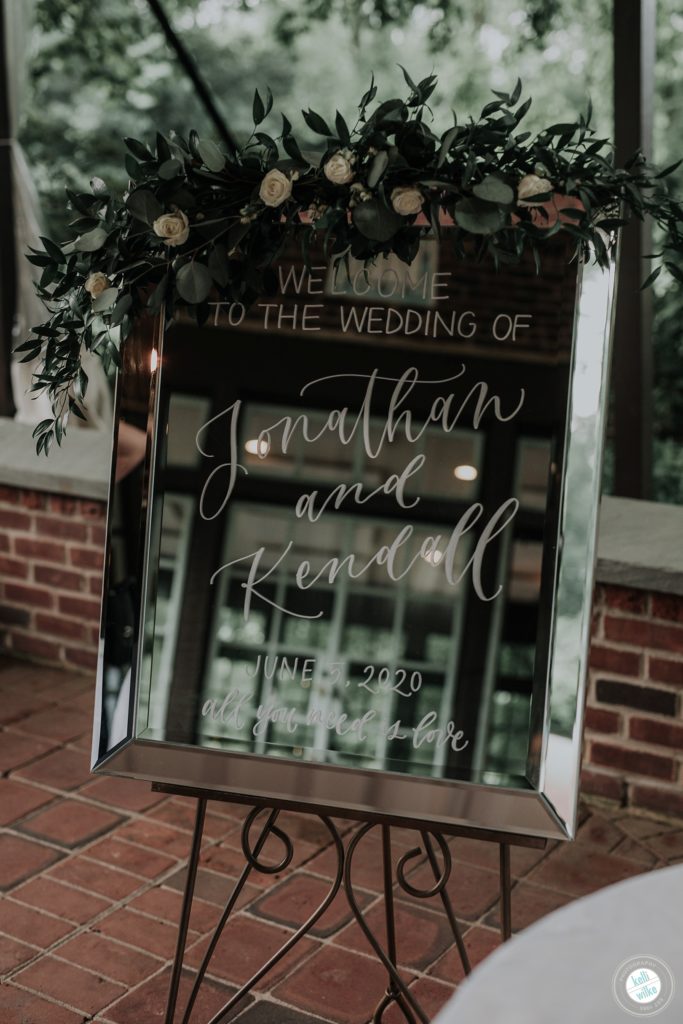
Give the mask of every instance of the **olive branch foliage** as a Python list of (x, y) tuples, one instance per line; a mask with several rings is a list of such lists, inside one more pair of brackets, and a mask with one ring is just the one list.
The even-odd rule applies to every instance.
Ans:
[[(429, 99), (438, 82), (434, 74), (415, 82), (403, 68), (408, 97), (378, 101), (374, 76), (350, 124), (339, 111), (331, 123), (313, 110), (301, 111), (309, 130), (322, 140), (322, 151), (312, 155), (301, 149), (289, 120), (282, 114), (279, 134), (270, 134), (261, 127), (273, 110), (273, 94), (254, 92), (252, 135), (231, 154), (191, 130), (189, 136), (157, 134), (154, 148), (132, 138), (125, 139), (128, 189), (120, 198), (99, 178), (92, 178), (90, 192), (67, 191), (74, 237), (64, 244), (42, 237), (43, 250), (32, 249), (26, 258), (41, 270), (36, 289), (50, 314), (16, 350), (25, 362), (39, 359), (30, 390), (50, 396), (52, 415), (38, 423), (34, 432), (37, 452), (48, 454), (54, 441), (61, 445), (71, 416), (84, 418), (88, 378), (80, 360), (83, 350), (99, 355), (107, 373), (121, 365), (120, 348), (141, 314), (164, 312), (167, 326), (182, 311), (204, 324), (209, 314), (209, 299), (247, 304), (276, 290), (275, 262), (293, 239), (299, 240), (306, 263), (313, 243), (322, 244), (326, 259), (355, 258), (367, 264), (389, 253), (410, 264), (426, 235), (443, 235), (443, 220), (454, 222), (445, 239), (461, 259), (491, 258), (496, 265), (517, 262), (531, 249), (538, 268), (544, 243), (561, 230), (573, 238), (573, 254), (607, 267), (615, 231), (632, 219), (654, 218), (663, 239), (656, 265), (642, 286), (649, 286), (664, 269), (683, 283), (683, 205), (669, 194), (664, 180), (679, 164), (658, 171), (638, 152), (622, 167), (615, 167), (612, 144), (591, 128), (591, 108), (575, 122), (554, 124), (535, 135), (519, 128), (532, 100), (523, 98), (520, 80), (510, 94), (497, 91), (476, 119), (457, 120), (439, 135), (433, 127)], [(171, 211), (182, 211), (190, 224), (189, 236), (182, 245), (171, 246), (154, 231), (154, 222)], [(278, 206), (267, 206), (258, 195), (265, 174), (277, 168), (291, 179), (291, 195)], [(402, 216), (392, 207), (391, 194), (395, 187), (417, 188), (423, 200), (422, 216)], [(323, 173), (328, 160), (340, 151), (351, 160), (353, 180), (340, 186)], [(532, 174), (553, 188), (521, 206), (517, 192), (521, 180)], [(105, 274), (108, 286), (94, 299), (84, 286), (89, 276)]]

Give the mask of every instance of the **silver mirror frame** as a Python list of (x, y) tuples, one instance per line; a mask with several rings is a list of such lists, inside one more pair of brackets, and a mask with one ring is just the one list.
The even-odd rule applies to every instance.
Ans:
[[(136, 737), (135, 719), (142, 644), (135, 644), (125, 734), (113, 748), (102, 752), (101, 724), (105, 681), (103, 620), (100, 635), (91, 771), (262, 803), (364, 819), (432, 826), (446, 832), (476, 829), (566, 840), (575, 836), (579, 791), (583, 720), (590, 634), (602, 458), (607, 409), (616, 266), (614, 261), (606, 271), (588, 263), (580, 268), (575, 314), (563, 478), (560, 499), (555, 598), (550, 626), (550, 657), (546, 689), (534, 727), (538, 757), (528, 789), (402, 775), (388, 771), (365, 770), (210, 750)], [(159, 372), (154, 368), (163, 363), (163, 323), (138, 328), (138, 372), (148, 381), (147, 444), (141, 518), (143, 569), (150, 546)], [(111, 550), (113, 469), (107, 530), (107, 552)], [(114, 462), (118, 443), (118, 414), (114, 429)], [(142, 608), (146, 607), (146, 580), (143, 572)], [(117, 385), (117, 410), (122, 381), (120, 373)], [(138, 622), (138, 639), (144, 632)]]

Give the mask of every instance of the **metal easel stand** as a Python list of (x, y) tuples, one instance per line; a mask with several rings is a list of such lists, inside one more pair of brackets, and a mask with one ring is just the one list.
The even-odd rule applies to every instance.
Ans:
[[(394, 895), (394, 873), (392, 859), (391, 826), (380, 821), (369, 821), (360, 825), (345, 848), (340, 833), (329, 816), (317, 812), (317, 816), (329, 833), (337, 854), (337, 869), (328, 893), (314, 912), (284, 944), (230, 999), (206, 1024), (220, 1024), (240, 1001), (315, 925), (343, 886), (350, 907), (357, 922), (388, 975), (387, 990), (373, 1014), (373, 1024), (381, 1024), (385, 1012), (395, 1002), (408, 1024), (429, 1024), (429, 1019), (398, 971)], [(207, 795), (198, 795), (196, 816), (164, 1024), (190, 1024), (193, 1009), (211, 960), (227, 922), (252, 871), (274, 875), (285, 870), (294, 857), (294, 842), (277, 823), (282, 809), (270, 806), (253, 806), (242, 826), (241, 843), (245, 864), (221, 915), (196, 976), (184, 1011), (176, 1018), (179, 991), (208, 799)], [(451, 851), (443, 834), (416, 827), (417, 845), (403, 854), (396, 866), (396, 882), (403, 891), (418, 899), (440, 898), (465, 972), (472, 970), (451, 901), (446, 889), (452, 870)], [(381, 830), (384, 899), (387, 942), (385, 949), (367, 923), (355, 896), (352, 878), (354, 857), (363, 838), (376, 827)], [(505, 942), (511, 935), (511, 893), (510, 844), (545, 845), (541, 842), (506, 834), (478, 833), (472, 829), (458, 833), (498, 842), (500, 854), (500, 881), (501, 937)], [(425, 853), (435, 882), (428, 890), (415, 887), (405, 875), (410, 863)], [(269, 836), (274, 836), (282, 844), (283, 854), (279, 863), (265, 863), (260, 857)], [(154, 790), (188, 795), (187, 791), (154, 784)]]

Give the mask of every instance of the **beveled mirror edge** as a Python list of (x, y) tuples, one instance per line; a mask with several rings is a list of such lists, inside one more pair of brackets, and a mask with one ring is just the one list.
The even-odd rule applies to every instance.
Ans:
[[(568, 422), (565, 466), (559, 533), (561, 549), (557, 569), (558, 582), (552, 628), (552, 654), (544, 713), (543, 744), (539, 790), (562, 825), (567, 839), (574, 838), (578, 820), (584, 711), (587, 687), (592, 615), (592, 597), (595, 579), (600, 499), (608, 404), (618, 257), (616, 252), (607, 271), (592, 263), (583, 265), (575, 319), (572, 352), (571, 393), (567, 414)], [(574, 632), (577, 654), (570, 686), (575, 704), (573, 721), (567, 747), (561, 751), (563, 736), (552, 731), (553, 698), (562, 684), (562, 666), (556, 650), (557, 629), (570, 597), (564, 570), (571, 558), (565, 541), (573, 525), (583, 535), (585, 554), (582, 596), (579, 615), (575, 617)], [(594, 404), (588, 418), (594, 457), (591, 501), (585, 506), (568, 498), (576, 470), (581, 470), (585, 454), (579, 448), (577, 436), (582, 404), (590, 398)], [(593, 372), (593, 376), (582, 371), (582, 360)], [(572, 783), (570, 787), (565, 785), (567, 773)]]
[[(230, 796), (231, 792), (263, 803), (270, 799), (289, 802), (303, 810), (325, 810), (337, 814), (347, 811), (360, 818), (403, 820), (408, 825), (420, 822), (446, 828), (477, 827), (508, 833), (557, 839), (574, 838), (578, 805), (581, 740), (587, 664), (587, 632), (590, 626), (590, 597), (594, 571), (598, 513), (598, 501), (590, 509), (590, 521), (585, 532), (591, 552), (592, 568), (586, 576), (580, 628), (582, 640), (577, 670), (576, 713), (571, 740), (573, 769), (570, 792), (558, 793), (555, 782), (547, 776), (553, 760), (548, 744), (553, 679), (557, 675), (554, 656), (549, 675), (550, 698), (546, 702), (544, 741), (540, 789), (503, 788), (478, 783), (404, 776), (397, 773), (344, 768), (234, 754), (229, 758), (230, 782), (225, 778), (229, 760), (220, 752), (134, 738), (134, 723), (129, 715), (129, 735), (112, 750), (98, 757), (97, 714), (93, 739), (91, 770), (96, 773), (127, 776), (146, 781), (210, 790)], [(601, 344), (600, 402), (595, 426), (599, 448), (597, 474), (602, 461), (608, 375), (615, 265), (607, 273), (591, 267), (601, 277), (603, 333)], [(145, 503), (148, 495), (155, 450), (154, 423), (158, 388), (150, 387)], [(139, 622), (134, 659), (136, 668), (131, 712), (137, 705), (140, 659), (140, 631), (144, 625)], [(586, 297), (583, 285), (575, 314), (576, 346), (583, 336), (579, 317)], [(104, 639), (101, 631), (98, 664), (98, 701), (101, 697)], [(155, 322), (154, 337), (161, 352), (163, 336), (161, 318)], [(149, 544), (151, 519), (149, 507), (145, 515), (145, 553)], [(562, 513), (564, 522), (567, 505), (563, 494)], [(109, 543), (111, 525), (108, 511), (107, 538)], [(114, 478), (113, 465), (109, 492), (111, 497)], [(286, 791), (273, 789), (274, 780)], [(572, 373), (572, 398), (576, 381)], [(573, 416), (574, 400), (567, 413)]]

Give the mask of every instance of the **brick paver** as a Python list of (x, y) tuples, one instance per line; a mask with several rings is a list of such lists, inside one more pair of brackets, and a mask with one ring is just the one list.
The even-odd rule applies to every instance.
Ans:
[[(88, 766), (91, 679), (82, 676), (0, 660), (0, 885), (5, 890), (0, 905), (0, 1021), (4, 1024), (147, 1024), (162, 1023), (194, 815), (192, 801), (152, 793), (148, 784), (90, 776)], [(577, 840), (572, 844), (549, 844), (545, 850), (513, 849), (513, 927), (516, 932), (582, 894), (683, 858), (682, 823), (595, 799), (585, 806)], [(270, 972), (230, 1017), (243, 1024), (367, 1024), (386, 987), (387, 978), (340, 893), (310, 935)], [(336, 857), (328, 832), (317, 818), (286, 812), (280, 822), (295, 844), (293, 863), (276, 876), (254, 875), (242, 891), (237, 912), (219, 943), (192, 1021), (204, 1024), (323, 901), (336, 871)], [(464, 976), (437, 899), (420, 901), (395, 886), (400, 966), (426, 1013), (434, 1015)], [(181, 1006), (242, 864), (239, 829), (246, 812), (242, 806), (210, 804), (181, 989)], [(472, 963), (478, 963), (498, 946), (498, 848), (486, 842), (450, 839), (454, 865), (449, 887)], [(379, 835), (371, 832), (358, 847), (353, 874), (357, 900), (378, 937), (385, 935)], [(432, 871), (422, 853), (408, 862), (410, 884), (426, 889), (434, 884)], [(392, 832), (394, 864), (417, 844), (409, 829)], [(390, 1007), (382, 1024), (404, 1024), (399, 1010)], [(272, 860), (281, 858), (281, 845), (274, 839), (265, 850)], [(335, 821), (344, 837), (354, 833), (352, 822)]]

